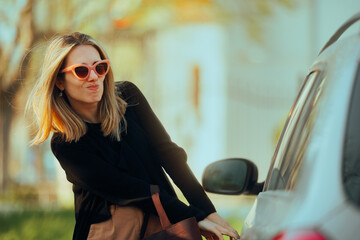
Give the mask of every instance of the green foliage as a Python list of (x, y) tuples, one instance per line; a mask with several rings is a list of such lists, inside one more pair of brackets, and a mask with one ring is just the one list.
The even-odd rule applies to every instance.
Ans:
[(72, 210), (56, 210), (52, 211), (46, 210), (23, 210), (25, 211), (18, 212), (4, 213), (0, 214), (0, 239), (5, 240), (18, 240), (25, 239), (30, 240), (34, 239), (39, 240), (67, 240), (72, 239), (73, 228), (75, 224), (74, 211)]

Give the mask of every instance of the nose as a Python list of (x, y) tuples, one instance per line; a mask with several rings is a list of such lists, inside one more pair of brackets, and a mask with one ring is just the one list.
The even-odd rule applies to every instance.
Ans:
[(98, 78), (97, 74), (93, 71), (95, 70), (91, 70), (89, 76), (87, 80), (90, 81), (96, 81)]

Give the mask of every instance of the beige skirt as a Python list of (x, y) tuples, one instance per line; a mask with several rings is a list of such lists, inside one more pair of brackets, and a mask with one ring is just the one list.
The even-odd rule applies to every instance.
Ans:
[[(138, 208), (130, 206), (123, 206), (111, 205), (110, 209), (112, 217), (109, 220), (91, 225), (88, 236), (87, 240), (140, 240), (140, 235), (141, 229), (144, 219), (144, 212)], [(154, 233), (158, 232), (162, 230), (160, 222), (158, 216), (150, 214), (147, 226), (145, 233), (145, 237)]]

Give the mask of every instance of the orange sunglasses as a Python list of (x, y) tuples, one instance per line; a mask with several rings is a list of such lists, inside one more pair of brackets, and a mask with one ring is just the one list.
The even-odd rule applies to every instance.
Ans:
[(73, 65), (61, 70), (61, 73), (72, 71), (75, 77), (76, 77), (80, 80), (84, 80), (88, 78), (90, 74), (91, 70), (93, 70), (98, 77), (102, 77), (106, 75), (108, 72), (110, 68), (110, 60), (106, 59), (97, 62), (91, 66), (86, 65), (82, 64)]

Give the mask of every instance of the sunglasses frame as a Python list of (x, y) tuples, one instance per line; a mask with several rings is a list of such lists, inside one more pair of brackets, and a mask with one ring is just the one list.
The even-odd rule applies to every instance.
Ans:
[[(91, 66), (86, 65), (82, 64), (78, 64), (67, 67), (62, 70), (61, 69), (61, 73), (66, 73), (64, 72), (72, 71), (73, 75), (80, 80), (84, 80), (88, 78), (92, 70), (98, 77), (100, 77), (105, 76), (108, 72), (110, 68), (110, 60), (106, 59), (99, 61), (95, 63)], [(74, 69), (78, 67), (85, 67), (88, 69), (88, 73), (86, 77), (82, 78), (80, 78), (76, 73)], [(107, 63), (108, 65), (108, 67), (105, 73), (103, 74), (98, 74), (98, 72), (96, 70), (96, 66), (102, 63)]]

